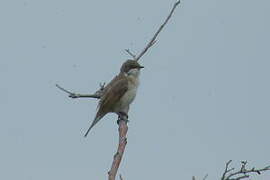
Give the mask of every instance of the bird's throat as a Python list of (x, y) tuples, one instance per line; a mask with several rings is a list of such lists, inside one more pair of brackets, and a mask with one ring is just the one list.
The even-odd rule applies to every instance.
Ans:
[(133, 69), (129, 70), (126, 74), (126, 75), (131, 77), (138, 78), (140, 74), (140, 70), (138, 69)]

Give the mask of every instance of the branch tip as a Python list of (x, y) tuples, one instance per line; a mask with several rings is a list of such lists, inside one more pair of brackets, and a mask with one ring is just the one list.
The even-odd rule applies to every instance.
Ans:
[(180, 0), (178, 1), (174, 4), (172, 9), (171, 10), (169, 14), (165, 20), (161, 25), (152, 38), (146, 46), (142, 51), (136, 58), (135, 60), (138, 61), (139, 61), (139, 60), (148, 50), (148, 49), (156, 43), (156, 39), (159, 34), (168, 22), (172, 15), (176, 7), (180, 4)]
[(180, 0), (176, 2), (175, 5), (176, 6), (180, 4), (181, 3)]

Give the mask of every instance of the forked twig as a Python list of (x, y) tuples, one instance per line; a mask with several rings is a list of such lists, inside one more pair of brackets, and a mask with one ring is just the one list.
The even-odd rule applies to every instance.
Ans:
[[(221, 178), (221, 180), (239, 180), (247, 178), (249, 178), (252, 173), (255, 173), (260, 174), (264, 171), (268, 171), (270, 170), (270, 166), (265, 167), (260, 169), (255, 169), (255, 167), (254, 167), (251, 169), (247, 169), (246, 164), (247, 166), (247, 161), (243, 161), (241, 162), (241, 166), (240, 170), (233, 172), (236, 169), (234, 168), (229, 168), (229, 166), (232, 161), (233, 160), (231, 160), (226, 163), (226, 164), (224, 172)], [(229, 173), (230, 172), (232, 173)]]
[(126, 52), (134, 59), (136, 59), (136, 55), (132, 53), (129, 49), (125, 49)]

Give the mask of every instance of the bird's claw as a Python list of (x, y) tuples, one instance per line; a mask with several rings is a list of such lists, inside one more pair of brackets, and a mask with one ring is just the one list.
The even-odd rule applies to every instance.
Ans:
[(117, 123), (119, 126), (120, 121), (123, 121), (127, 123), (129, 122), (128, 119), (128, 114), (124, 112), (119, 112), (118, 114), (118, 118)]
[(120, 117), (117, 121), (118, 126), (121, 120), (122, 121), (123, 121), (127, 123), (130, 121), (126, 119), (120, 119)]

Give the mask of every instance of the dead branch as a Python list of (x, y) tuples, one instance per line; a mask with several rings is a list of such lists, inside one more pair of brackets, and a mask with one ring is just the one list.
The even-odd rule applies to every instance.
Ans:
[(155, 44), (156, 40), (156, 39), (158, 35), (165, 26), (171, 17), (176, 7), (180, 4), (180, 0), (176, 2), (170, 12), (163, 24), (161, 25), (152, 38), (146, 46), (139, 55), (135, 58), (134, 59), (134, 60), (139, 61), (140, 58), (146, 53), (149, 48)]
[(231, 160), (226, 163), (224, 172), (221, 178), (221, 180), (239, 180), (247, 178), (249, 178), (251, 174), (255, 173), (260, 174), (265, 171), (266, 171), (270, 170), (270, 166), (265, 167), (260, 169), (257, 169), (254, 167), (250, 169), (247, 168), (247, 161), (243, 161), (241, 162), (241, 166), (239, 170), (234, 172), (235, 168), (229, 168), (230, 164), (233, 161)]
[(102, 84), (100, 84), (100, 89), (93, 94), (81, 94), (75, 93), (65, 89), (66, 88), (61, 87), (60, 85), (56, 84), (56, 87), (65, 92), (70, 95), (68, 96), (71, 98), (93, 98), (100, 99), (103, 93), (104, 87), (105, 87), (105, 83)]
[(108, 173), (108, 179), (111, 180), (115, 180), (116, 175), (120, 164), (124, 153), (127, 142), (127, 137), (126, 137), (128, 129), (127, 122), (127, 117), (125, 116), (119, 116), (119, 121), (118, 119), (119, 126), (119, 130), (118, 128), (119, 134), (119, 142), (116, 154), (114, 156), (112, 165), (110, 171)]

